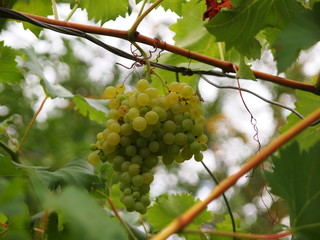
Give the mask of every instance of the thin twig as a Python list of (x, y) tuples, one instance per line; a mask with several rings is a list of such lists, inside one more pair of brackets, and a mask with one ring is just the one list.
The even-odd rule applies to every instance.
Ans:
[(57, 5), (55, 0), (51, 0), (52, 4), (53, 11), (54, 17), (55, 20), (59, 20), (58, 14)]
[[(227, 198), (226, 197), (224, 192), (222, 195), (224, 200), (227, 207), (228, 212), (231, 220), (233, 232), (236, 233), (236, 226), (234, 218), (231, 207)], [(208, 173), (215, 183), (217, 185), (219, 185), (219, 182), (210, 170), (202, 160), (201, 162), (202, 164)], [(236, 237), (232, 238), (235, 240), (236, 240)]]
[(41, 111), (45, 103), (48, 98), (48, 96), (46, 96), (42, 102), (39, 108), (36, 113), (35, 113), (26, 130), (18, 147), (17, 151), (19, 152), (21, 149), (28, 134), (37, 117)]
[(11, 159), (17, 163), (19, 163), (19, 156), (18, 152), (13, 151), (9, 146), (4, 143), (5, 142), (0, 141), (0, 147), (4, 149), (11, 157)]

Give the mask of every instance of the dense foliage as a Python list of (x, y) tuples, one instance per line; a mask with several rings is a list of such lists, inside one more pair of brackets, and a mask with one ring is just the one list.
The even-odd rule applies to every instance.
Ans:
[[(320, 187), (319, 183), (320, 157), (320, 70), (316, 63), (319, 54), (320, 28), (320, 0), (183, 0), (119, 1), (104, 0), (88, 1), (0, 0), (0, 239), (156, 239), (164, 239), (172, 235), (171, 239), (276, 239), (284, 237), (300, 240), (320, 239)], [(174, 34), (173, 39), (168, 38), (169, 28)]]

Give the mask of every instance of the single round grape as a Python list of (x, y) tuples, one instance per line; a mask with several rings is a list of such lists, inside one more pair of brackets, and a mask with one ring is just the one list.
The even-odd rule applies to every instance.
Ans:
[(136, 87), (138, 91), (142, 92), (146, 90), (146, 89), (150, 87), (150, 86), (147, 80), (143, 79), (141, 79), (136, 83)]
[(116, 123), (112, 123), (109, 127), (109, 130), (112, 132), (119, 133), (121, 128), (120, 124), (118, 122), (114, 122)]
[(118, 109), (119, 115), (122, 117), (124, 117), (129, 110), (129, 106), (125, 105), (121, 105)]
[(158, 107), (153, 107), (152, 110), (153, 111), (157, 113), (159, 117), (159, 121), (165, 121), (167, 118), (167, 112), (163, 109), (162, 108), (157, 106)]
[(132, 177), (132, 182), (134, 186), (139, 187), (143, 185), (144, 181), (144, 179), (142, 175), (137, 175)]
[(184, 133), (180, 132), (176, 134), (175, 135), (175, 143), (180, 146), (182, 146), (186, 144), (187, 142), (187, 135)]
[(204, 134), (203, 134), (197, 138), (198, 142), (201, 144), (206, 144), (208, 140), (208, 137)]
[(132, 191), (131, 188), (127, 188), (122, 192), (126, 195), (132, 195)]
[(164, 143), (169, 145), (174, 143), (175, 141), (175, 135), (172, 133), (169, 132), (165, 133), (163, 137), (163, 141)]
[(106, 139), (109, 145), (114, 146), (119, 144), (120, 140), (120, 136), (119, 134), (115, 132), (111, 132), (107, 137), (107, 139)]
[(144, 93), (139, 93), (136, 100), (139, 105), (141, 106), (145, 106), (149, 103), (150, 99), (148, 94)]
[(192, 129), (193, 125), (193, 121), (190, 119), (184, 119), (182, 122), (182, 128), (186, 131), (190, 131)]
[(192, 128), (191, 133), (195, 136), (201, 136), (203, 133), (203, 126), (201, 125), (194, 125)]
[(101, 132), (99, 133), (98, 133), (96, 137), (97, 139), (97, 140), (101, 141), (105, 139), (105, 135)]
[(166, 165), (170, 165), (174, 160), (174, 156), (173, 155), (165, 154), (162, 156), (162, 162)]
[(179, 146), (175, 144), (170, 144), (172, 145), (168, 146), (167, 150), (168, 154), (175, 156), (176, 155), (180, 152), (180, 148)]
[(178, 114), (182, 112), (182, 107), (180, 103), (174, 103), (176, 104), (172, 104), (170, 107), (170, 111), (171, 110), (173, 114)]
[(172, 82), (169, 86), (169, 90), (173, 92), (178, 92), (179, 91), (179, 87), (180, 83), (178, 82)]
[(177, 163), (181, 163), (185, 161), (185, 160), (181, 155), (181, 153), (180, 153), (176, 155), (174, 159)]
[(150, 152), (154, 153), (158, 152), (160, 147), (158, 142), (157, 141), (153, 141), (149, 143), (148, 147), (150, 151)]
[(108, 106), (112, 109), (117, 109), (119, 107), (120, 103), (118, 99), (114, 98), (113, 98), (109, 101)]
[(116, 171), (121, 171), (122, 162), (123, 163), (125, 162), (125, 158), (123, 156), (117, 155), (119, 156), (115, 156), (113, 159), (113, 169)]
[(174, 133), (176, 129), (176, 123), (171, 120), (167, 120), (163, 125), (163, 128), (165, 132), (170, 133)]
[(94, 143), (90, 144), (90, 147), (89, 147), (91, 151), (94, 151), (98, 149), (96, 144)]
[(134, 163), (130, 165), (128, 171), (131, 176), (134, 176), (139, 174), (140, 170), (140, 165), (139, 165), (135, 163)]
[(120, 129), (120, 133), (125, 136), (127, 136), (131, 135), (133, 130), (131, 125), (129, 123), (125, 123), (121, 125)]
[(193, 155), (191, 151), (190, 150), (189, 146), (186, 146), (182, 149), (181, 154), (181, 155), (184, 160), (188, 160), (192, 158)]
[(131, 143), (131, 139), (127, 136), (122, 136), (120, 140), (120, 142), (121, 146), (125, 147), (130, 145)]
[(189, 143), (189, 144), (193, 142), (194, 142), (195, 138), (195, 136), (193, 134), (188, 132), (187, 134), (186, 132), (187, 139), (187, 143)]
[(113, 145), (111, 145), (107, 142), (109, 141), (104, 141), (101, 148), (105, 154), (109, 154), (111, 153), (115, 150), (115, 146)]
[(148, 143), (146, 139), (142, 137), (141, 137), (137, 139), (136, 142), (137, 146), (140, 148), (146, 147)]
[(145, 114), (145, 118), (148, 124), (152, 125), (156, 124), (159, 120), (159, 115), (154, 111), (150, 111)]
[(108, 113), (108, 117), (109, 119), (113, 119), (117, 121), (120, 117), (120, 115), (118, 111), (119, 110), (113, 109), (111, 109)]
[(145, 89), (145, 93), (148, 94), (149, 97), (152, 98), (157, 98), (159, 93), (158, 94), (158, 89), (153, 87), (148, 87), (150, 88)]
[(139, 116), (140, 114), (138, 109), (134, 107), (133, 107), (129, 109), (128, 113), (127, 113), (129, 118), (132, 120)]
[(149, 156), (151, 153), (148, 147), (143, 147), (145, 148), (141, 148), (139, 151), (139, 154), (144, 158), (150, 157)]
[(200, 100), (198, 96), (192, 96), (189, 100), (190, 105), (193, 106), (197, 106), (200, 102)]
[(141, 163), (142, 165), (143, 159), (140, 155), (136, 155), (131, 158), (131, 162), (139, 165), (140, 167)]
[(202, 110), (201, 108), (196, 106), (197, 107), (192, 107), (190, 110), (191, 115), (191, 119), (193, 119), (193, 120), (201, 116), (202, 114)]
[(147, 169), (151, 169), (158, 164), (159, 160), (157, 156), (151, 155), (150, 156), (146, 158), (143, 162), (143, 166), (147, 168)]
[(140, 135), (145, 138), (147, 138), (151, 136), (153, 134), (153, 130), (151, 126), (147, 126), (144, 130), (140, 132)]
[(154, 177), (152, 173), (148, 172), (144, 173), (142, 175), (144, 179), (144, 184), (150, 185), (154, 179)]
[(137, 118), (133, 119), (132, 124), (133, 129), (139, 132), (143, 131), (147, 126), (147, 122), (146, 122), (145, 118), (141, 117), (135, 117)]
[(116, 89), (117, 93), (124, 93), (126, 88), (125, 88), (124, 84), (120, 83), (116, 85)]
[(142, 195), (140, 199), (140, 202), (146, 207), (150, 205), (151, 203), (151, 202), (148, 196), (146, 195)]
[(127, 195), (129, 196), (125, 196), (122, 201), (124, 205), (128, 208), (130, 208), (134, 207), (135, 201), (134, 197), (131, 195)]
[(200, 125), (204, 125), (206, 121), (206, 119), (202, 116), (199, 117), (195, 119), (195, 124)]
[(150, 109), (146, 106), (141, 106), (139, 111), (141, 116), (144, 116), (149, 110)]
[(131, 164), (131, 162), (129, 161), (124, 161), (121, 165), (121, 171), (124, 172), (128, 172), (129, 168)]
[(125, 151), (126, 155), (131, 157), (135, 155), (136, 155), (137, 150), (135, 146), (131, 145), (128, 145), (125, 149)]
[(190, 86), (184, 86), (180, 91), (181, 96), (188, 99), (194, 94), (194, 91), (192, 87)]
[(194, 154), (194, 159), (199, 162), (203, 160), (203, 154), (201, 152), (197, 152), (199, 153)]
[(140, 194), (142, 195), (147, 194), (150, 190), (150, 186), (148, 185), (142, 185), (139, 189)]
[(134, 205), (134, 211), (139, 212), (140, 214), (144, 214), (148, 211), (147, 210), (143, 203), (139, 202), (136, 202)]
[(125, 172), (121, 174), (121, 180), (123, 183), (127, 183), (127, 184), (131, 183), (133, 179), (131, 175), (127, 172)]
[(117, 93), (116, 88), (112, 86), (108, 86), (105, 90), (104, 93), (106, 98), (111, 99), (109, 98), (113, 98), (115, 97)]
[(181, 124), (184, 119), (183, 114), (179, 113), (180, 114), (175, 114), (174, 117), (174, 122), (177, 124)]
[(199, 142), (195, 141), (191, 143), (190, 146), (190, 150), (193, 154), (198, 153), (201, 151), (201, 144)]
[(140, 200), (140, 193), (138, 191), (134, 191), (136, 192), (133, 192), (132, 197), (133, 195), (134, 199), (138, 200), (139, 198)]
[(98, 152), (93, 152), (89, 154), (88, 157), (88, 162), (93, 165), (98, 164), (96, 163), (100, 162), (100, 158)]
[(175, 92), (170, 92), (167, 96), (167, 101), (170, 105), (173, 104), (178, 103), (179, 101), (179, 97), (177, 93)]

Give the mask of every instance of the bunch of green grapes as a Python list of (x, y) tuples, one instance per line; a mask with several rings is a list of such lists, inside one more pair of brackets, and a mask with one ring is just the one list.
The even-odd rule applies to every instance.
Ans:
[(174, 161), (181, 163), (194, 157), (195, 161), (201, 161), (203, 157), (201, 151), (206, 149), (207, 136), (203, 132), (203, 125), (205, 121), (201, 107), (199, 97), (187, 83), (172, 82), (168, 87), (169, 93), (165, 95), (160, 95), (157, 89), (150, 86), (147, 80), (141, 79), (136, 84), (136, 90), (126, 92), (124, 84), (119, 84), (115, 87), (111, 86), (107, 87), (105, 91), (105, 95), (109, 100), (109, 108), (108, 117), (105, 130), (97, 134), (97, 142), (91, 146), (93, 152), (89, 155), (88, 159), (90, 163), (94, 164), (101, 160), (110, 162), (115, 170), (119, 175), (121, 184), (120, 189), (122, 192), (121, 200), (128, 211), (136, 211), (144, 214), (150, 204), (150, 200), (148, 194), (154, 177), (151, 171), (158, 163), (160, 158), (165, 165), (171, 164)]

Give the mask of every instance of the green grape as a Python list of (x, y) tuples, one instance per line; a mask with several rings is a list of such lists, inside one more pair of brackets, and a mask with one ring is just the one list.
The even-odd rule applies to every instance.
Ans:
[(172, 104), (170, 107), (170, 111), (171, 110), (173, 114), (178, 114), (182, 112), (182, 107), (180, 103), (174, 103), (176, 104)]
[(162, 162), (166, 165), (170, 165), (174, 160), (174, 156), (173, 155), (165, 154), (162, 156)]
[(191, 119), (195, 120), (195, 119), (200, 117), (202, 114), (202, 110), (201, 108), (196, 106), (197, 107), (192, 107), (190, 110), (191, 115)]
[(169, 86), (169, 90), (173, 92), (178, 92), (179, 91), (179, 87), (180, 83), (178, 82), (172, 82)]
[(120, 103), (118, 99), (114, 98), (112, 98), (109, 102), (108, 104), (111, 109), (117, 109), (119, 107)]
[(159, 117), (159, 121), (165, 121), (167, 118), (167, 112), (163, 109), (162, 108), (157, 106), (158, 107), (153, 107), (152, 110), (153, 111), (157, 113)]
[(151, 155), (150, 156), (146, 158), (143, 162), (143, 166), (147, 168), (148, 170), (151, 169), (158, 164), (159, 160), (157, 156)]
[(132, 191), (131, 188), (127, 188), (122, 192), (126, 195), (132, 195)]
[(131, 162), (129, 161), (124, 161), (121, 165), (121, 171), (123, 172), (127, 172), (128, 171), (131, 164)]
[(176, 129), (176, 122), (175, 124), (172, 120), (168, 120), (163, 124), (163, 128), (165, 132), (170, 133), (174, 133)]
[(193, 154), (198, 153), (201, 151), (201, 144), (199, 142), (195, 141), (191, 143), (190, 146), (190, 150)]
[(108, 113), (108, 117), (109, 119), (113, 119), (117, 121), (120, 117), (120, 115), (118, 111), (119, 110), (113, 109), (111, 109)]
[(129, 110), (129, 107), (126, 105), (121, 105), (118, 109), (118, 110), (120, 117), (124, 117)]
[(127, 172), (125, 172), (121, 174), (121, 181), (126, 184), (127, 184), (131, 183), (133, 179), (131, 175)]
[(145, 206), (147, 207), (148, 206), (152, 203), (151, 202), (148, 196), (146, 195), (142, 195), (140, 198), (141, 203)]
[(140, 165), (136, 164), (137, 163), (132, 163), (129, 167), (128, 171), (131, 176), (134, 176), (139, 174), (140, 170)]
[(194, 94), (194, 91), (192, 87), (190, 86), (184, 86), (180, 91), (181, 96), (188, 99)]
[(199, 153), (194, 154), (194, 159), (199, 162), (203, 160), (203, 154), (201, 152), (197, 152)]
[(146, 89), (145, 88), (145, 93), (148, 94), (149, 97), (152, 98), (157, 98), (159, 93), (157, 88), (150, 87)]
[(143, 161), (143, 159), (140, 155), (136, 155), (131, 158), (131, 162), (135, 164), (141, 165)]
[(143, 173), (142, 175), (144, 179), (144, 184), (145, 184), (149, 185), (153, 182), (154, 178), (153, 174), (149, 172), (145, 172), (147, 173)]
[(113, 123), (116, 123), (117, 121), (113, 119), (108, 119), (105, 125), (107, 128)]
[(195, 140), (195, 136), (191, 133), (187, 132), (189, 133), (186, 133), (187, 139), (187, 143), (189, 143), (189, 144), (193, 142)]
[(140, 132), (140, 135), (145, 138), (147, 138), (151, 137), (152, 133), (153, 135), (153, 130), (151, 126), (147, 126), (144, 130)]
[(175, 114), (174, 117), (174, 119), (173, 119), (176, 124), (182, 124), (183, 118), (184, 120), (183, 114), (179, 113), (180, 114)]
[(128, 114), (129, 119), (133, 120), (134, 119), (140, 115), (140, 114), (138, 109), (134, 107), (133, 107), (131, 108), (130, 108), (127, 114)]
[(179, 101), (179, 97), (177, 93), (175, 92), (170, 92), (167, 96), (167, 101), (170, 105), (173, 104), (178, 103)]
[(151, 107), (155, 107), (160, 105), (160, 99), (156, 98), (151, 98), (148, 105)]
[(184, 112), (183, 115), (184, 115), (184, 119), (190, 119), (191, 117), (191, 113), (189, 112)]
[(94, 143), (90, 144), (90, 147), (89, 147), (91, 151), (94, 151), (98, 149), (96, 144)]
[(124, 84), (120, 83), (116, 85), (116, 89), (117, 93), (124, 93), (126, 88), (125, 88)]
[(124, 205), (128, 208), (133, 208), (135, 203), (135, 200), (133, 196), (131, 195), (127, 195), (129, 196), (125, 196), (122, 201)]
[(116, 171), (121, 171), (122, 162), (123, 163), (125, 162), (125, 158), (123, 156), (117, 155), (119, 156), (115, 156), (113, 159), (113, 169)]
[(157, 141), (153, 141), (149, 143), (148, 147), (150, 151), (150, 152), (154, 153), (158, 152), (160, 147), (158, 142)]
[(144, 116), (148, 124), (153, 125), (157, 123), (158, 123), (159, 119), (159, 115), (154, 111), (150, 111), (146, 113), (145, 116)]
[(203, 133), (203, 126), (201, 125), (194, 125), (192, 128), (191, 133), (195, 136), (201, 136)]
[(125, 152), (127, 156), (131, 157), (135, 155), (136, 155), (137, 150), (135, 146), (131, 145), (127, 145), (129, 146), (125, 147)]
[(147, 126), (147, 122), (146, 122), (145, 118), (141, 117), (137, 117), (132, 121), (132, 125), (133, 129), (139, 132), (143, 131)]
[(105, 154), (107, 154), (111, 153), (115, 150), (115, 146), (113, 145), (108, 144), (108, 141), (105, 141), (102, 145), (101, 149), (102, 149)]
[(178, 145), (174, 144), (173, 144), (169, 146), (168, 145), (167, 151), (169, 154), (174, 156), (178, 154), (180, 150), (180, 147)]
[(175, 143), (180, 146), (182, 146), (186, 144), (188, 139), (187, 135), (184, 133), (180, 132), (176, 134), (175, 135)]
[(150, 190), (150, 186), (148, 185), (142, 185), (139, 189), (140, 194), (142, 195), (147, 194)]
[(127, 136), (122, 136), (120, 140), (120, 142), (121, 146), (125, 147), (130, 145), (131, 143), (131, 139)]
[(136, 83), (136, 87), (138, 91), (142, 92), (146, 90), (146, 89), (150, 87), (150, 86), (147, 80), (143, 79), (141, 79)]
[(200, 102), (200, 100), (198, 96), (192, 96), (189, 100), (190, 105), (193, 106), (197, 106)]
[(118, 145), (120, 142), (120, 136), (119, 134), (115, 132), (110, 132), (112, 133), (108, 134), (106, 141), (107, 141), (109, 145), (114, 146)]
[(120, 129), (120, 133), (125, 136), (127, 136), (131, 135), (133, 130), (131, 125), (129, 123), (125, 123), (121, 125)]
[(112, 123), (109, 127), (109, 130), (112, 132), (119, 133), (121, 128), (120, 124), (118, 122), (114, 122), (116, 123)]
[(181, 155), (181, 153), (180, 153), (176, 155), (174, 159), (177, 163), (181, 163), (185, 161), (185, 160)]
[(163, 137), (163, 141), (164, 143), (169, 145), (174, 143), (175, 141), (175, 135), (173, 133), (167, 132), (169, 133), (165, 133)]
[(148, 94), (144, 93), (139, 93), (136, 99), (137, 103), (141, 106), (145, 106), (149, 103), (150, 99)]
[(139, 111), (141, 116), (144, 116), (149, 110), (150, 109), (146, 106), (142, 106), (142, 108), (141, 106)]
[(111, 99), (109, 98), (113, 98), (115, 97), (117, 93), (116, 88), (112, 86), (108, 86), (105, 90), (104, 93), (106, 98)]
[(199, 117), (195, 119), (195, 124), (200, 125), (204, 125), (206, 121), (206, 119), (202, 116)]
[(139, 151), (139, 154), (144, 158), (150, 157), (149, 156), (151, 153), (148, 147), (143, 147), (145, 148), (141, 148)]
[(139, 202), (136, 202), (134, 205), (134, 211), (138, 212), (142, 214), (146, 213), (147, 210), (143, 203)]
[(190, 119), (184, 119), (182, 122), (182, 128), (186, 131), (190, 131), (193, 127), (193, 121)]
[(98, 152), (93, 152), (89, 154), (88, 157), (88, 162), (93, 165), (98, 164), (96, 163), (100, 162), (100, 158)]
[(96, 137), (98, 139), (96, 140), (102, 141), (100, 140), (105, 140), (105, 135), (101, 132), (99, 133), (98, 133)]
[(192, 153), (190, 150), (189, 146), (186, 146), (182, 149), (181, 154), (182, 158), (185, 160), (187, 160), (191, 159), (193, 154)]
[(136, 192), (133, 192), (132, 197), (133, 195), (134, 199), (138, 200), (139, 198), (140, 200), (140, 193), (138, 191), (134, 191)]
[(203, 134), (197, 138), (198, 142), (201, 144), (206, 144), (208, 140), (208, 137), (204, 134)]
[(144, 179), (142, 175), (136, 175), (132, 177), (132, 182), (134, 186), (139, 187), (143, 185), (144, 181)]

